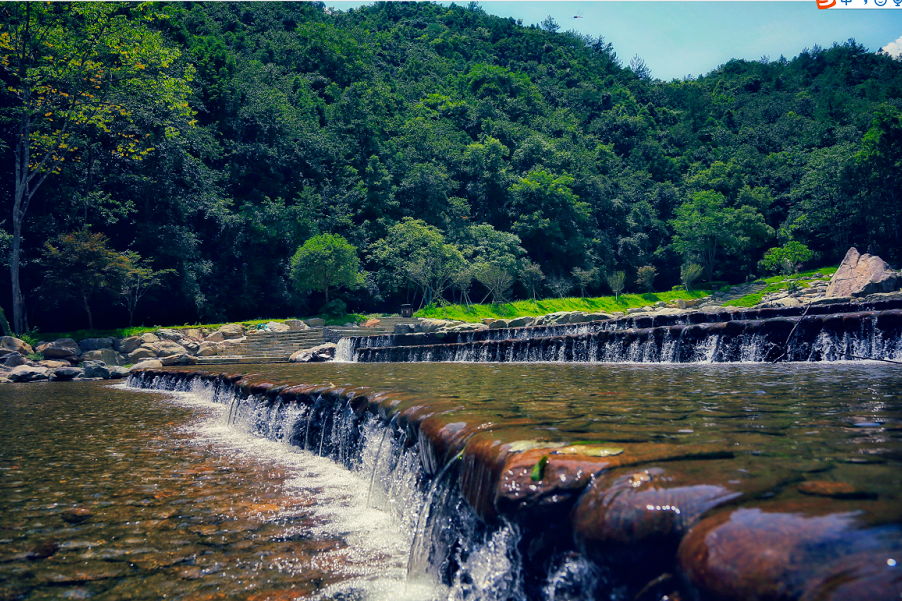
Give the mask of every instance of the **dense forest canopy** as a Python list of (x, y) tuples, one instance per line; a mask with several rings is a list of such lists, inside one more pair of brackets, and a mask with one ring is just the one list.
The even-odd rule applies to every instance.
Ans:
[[(116, 15), (147, 35), (139, 39), (169, 58), (151, 66), (110, 45), (95, 60), (109, 72), (123, 72), (122, 84), (107, 92), (121, 114), (66, 130), (67, 160), (34, 167), (41, 177), (21, 229), (21, 287), (28, 323), (45, 331), (86, 325), (78, 300), (41, 286), (51, 262), (47, 244), (79, 232), (103, 233), (112, 249), (141, 259), (143, 268), (167, 270), (134, 313), (136, 322), (152, 325), (315, 313), (322, 303), (321, 294), (293, 286), (291, 260), (302, 244), (320, 234), (340, 235), (356, 248), (364, 274), (361, 284), (334, 293), (356, 311), (396, 311), (399, 303), (449, 299), (609, 292), (608, 274), (626, 273), (626, 290), (647, 286), (650, 272), (657, 290), (674, 286), (687, 262), (704, 266), (708, 278), (736, 282), (759, 276), (765, 250), (791, 243), (805, 244), (824, 264), (838, 261), (851, 244), (892, 261), (902, 260), (902, 60), (870, 52), (853, 40), (804, 51), (793, 59), (730, 62), (699, 78), (665, 82), (652, 79), (639, 60), (626, 65), (606, 40), (566, 32), (549, 18), (539, 27), (487, 15), (475, 3), (467, 6), (391, 2), (335, 13), (318, 3), (231, 3), (114, 4)], [(5, 257), (13, 241), (16, 145), (23, 117), (22, 82), (38, 73), (16, 71), (11, 33), (22, 24), (22, 3), (1, 6), (3, 216)], [(130, 318), (122, 296), (94, 299), (95, 326), (121, 326)], [(51, 94), (79, 88), (72, 76), (58, 69), (41, 71)], [(53, 130), (53, 116), (31, 111), (33, 144)], [(40, 18), (85, 28), (88, 21), (55, 8)], [(9, 278), (5, 278), (0, 306), (12, 307)], [(140, 85), (141, 70), (149, 71), (158, 87)]]

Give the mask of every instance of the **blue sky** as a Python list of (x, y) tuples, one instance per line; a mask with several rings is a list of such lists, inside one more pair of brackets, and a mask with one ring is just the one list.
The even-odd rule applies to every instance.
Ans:
[[(889, 46), (890, 50), (902, 53), (902, 8), (888, 8), (876, 10), (819, 10), (814, 0), (756, 2), (730, 1), (635, 2), (601, 1), (486, 1), (479, 4), (489, 14), (522, 20), (525, 25), (541, 22), (547, 16), (553, 16), (563, 30), (575, 29), (581, 33), (603, 37), (610, 42), (624, 66), (635, 55), (639, 55), (650, 69), (653, 77), (665, 80), (706, 73), (733, 58), (757, 60), (763, 56), (792, 58), (805, 48), (817, 45), (824, 47), (853, 38), (872, 51)], [(326, 5), (343, 11), (371, 2), (325, 0)]]

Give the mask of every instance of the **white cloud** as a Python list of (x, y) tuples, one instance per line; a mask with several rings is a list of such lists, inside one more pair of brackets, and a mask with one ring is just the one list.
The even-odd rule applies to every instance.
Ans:
[(881, 49), (884, 52), (894, 57), (898, 58), (902, 58), (902, 37), (901, 37), (895, 41), (888, 44)]

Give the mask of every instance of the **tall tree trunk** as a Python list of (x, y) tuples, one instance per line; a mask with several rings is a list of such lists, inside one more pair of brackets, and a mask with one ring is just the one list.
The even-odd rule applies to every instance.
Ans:
[(85, 294), (82, 297), (83, 307), (86, 311), (88, 317), (89, 325), (89, 330), (94, 330), (93, 324), (93, 320), (91, 311), (89, 305), (88, 298)]
[(20, 123), (18, 136), (15, 149), (15, 183), (12, 221), (13, 231), (9, 261), (10, 266), (13, 314), (13, 329), (20, 334), (25, 333), (24, 313), (25, 315), (24, 298), (21, 290), (20, 271), (22, 228), (26, 209), (31, 196), (28, 179), (30, 154), (29, 153), (28, 135), (30, 128), (29, 116), (25, 115)]

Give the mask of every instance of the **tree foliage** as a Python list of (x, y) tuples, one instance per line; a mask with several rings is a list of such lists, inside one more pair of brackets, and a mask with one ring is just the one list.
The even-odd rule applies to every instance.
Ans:
[(316, 291), (322, 293), (324, 299), (323, 306), (328, 306), (330, 302), (330, 291), (340, 288), (354, 289), (363, 285), (364, 278), (360, 271), (360, 264), (356, 248), (340, 236), (329, 234), (321, 234), (311, 238), (298, 248), (291, 260), (291, 271), (295, 287), (302, 292)]

